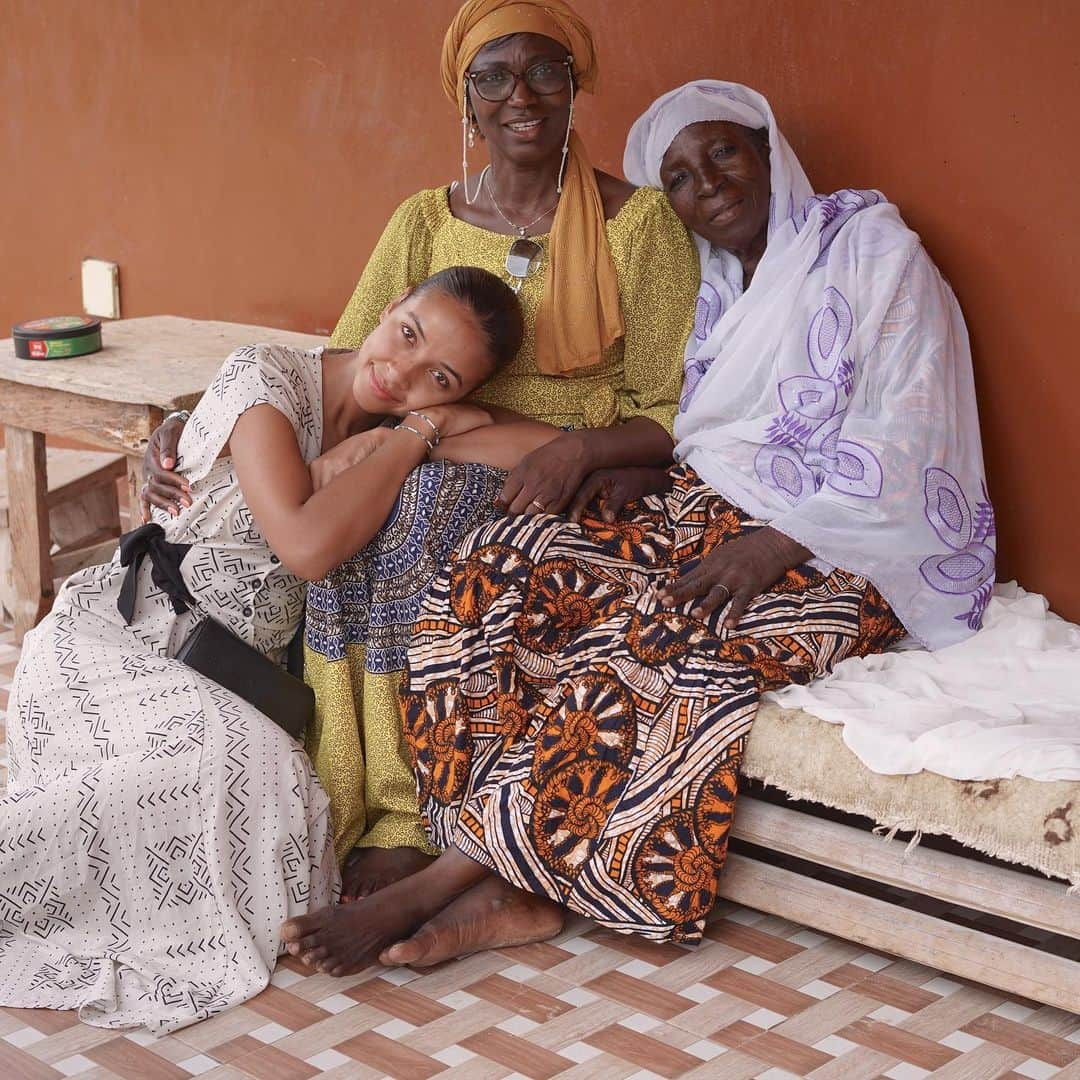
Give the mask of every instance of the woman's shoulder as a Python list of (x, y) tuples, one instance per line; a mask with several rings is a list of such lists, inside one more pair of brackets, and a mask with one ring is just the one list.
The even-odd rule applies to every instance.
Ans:
[(447, 186), (420, 190), (407, 198), (397, 207), (391, 220), (392, 227), (413, 229), (424, 226), (430, 233), (436, 231), (450, 216)]
[(629, 236), (635, 234), (644, 227), (651, 232), (670, 233), (684, 239), (687, 231), (675, 214), (666, 196), (659, 190), (648, 187), (635, 188), (627, 183), (629, 191), (617, 213), (608, 220), (608, 225), (618, 233)]
[(611, 220), (617, 217), (637, 190), (631, 183), (598, 169), (594, 171), (604, 210), (606, 220)]

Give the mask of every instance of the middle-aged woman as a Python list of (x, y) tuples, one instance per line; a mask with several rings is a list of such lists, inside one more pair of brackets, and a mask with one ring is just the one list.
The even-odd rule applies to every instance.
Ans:
[(384, 306), (416, 282), (447, 265), (466, 262), (497, 273), (518, 287), (527, 332), (518, 356), (475, 396), (497, 416), (491, 431), (443, 441), (429, 463), (410, 476), (385, 528), (363, 551), (309, 589), (306, 622), (305, 676), (317, 694), (316, 725), (307, 747), (331, 800), (339, 858), (359, 845), (343, 874), (343, 896), (363, 894), (423, 865), (433, 853), (421, 824), (413, 772), (403, 745), (397, 693), (409, 638), (426, 588), (467, 532), (493, 518), (496, 502), (511, 513), (563, 510), (589, 472), (608, 465), (661, 465), (670, 459), (684, 345), (691, 330), (700, 271), (689, 236), (662, 195), (595, 170), (573, 125), (574, 95), (593, 86), (598, 66), (590, 30), (564, 0), (468, 0), (447, 30), (442, 57), (442, 84), (463, 126), (463, 143), (484, 142), (491, 165), (458, 184), (419, 192), (406, 200), (391, 218), (331, 339), (332, 345), (357, 346), (374, 329)]
[(737, 84), (700, 81), (663, 96), (632, 128), (624, 163), (628, 178), (662, 189), (699, 241), (703, 278), (671, 470), (601, 471), (582, 488), (567, 520), (547, 513), (498, 521), (474, 533), (432, 587), (419, 620), (401, 696), (431, 838), (445, 853), (422, 872), (357, 904), (292, 920), (284, 927), (290, 950), (326, 971), (348, 972), (396, 935), (420, 928), (382, 953), (384, 962), (422, 964), (540, 935), (534, 911), (513, 902), (519, 893), (543, 897), (613, 928), (659, 940), (696, 941), (715, 898), (733, 813), (742, 749), (763, 691), (821, 676), (842, 658), (883, 650), (907, 633), (934, 649), (976, 630), (994, 577), (993, 511), (987, 502), (968, 340), (958, 304), (919, 242), (879, 191), (815, 194), (762, 96)]

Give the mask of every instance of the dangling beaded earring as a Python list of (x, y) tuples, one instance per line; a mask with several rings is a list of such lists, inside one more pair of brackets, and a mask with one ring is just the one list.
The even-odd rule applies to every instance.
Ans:
[(563, 181), (568, 155), (569, 140), (573, 126), (574, 100), (574, 82), (573, 59), (572, 55), (568, 57), (570, 77), (570, 101), (568, 121), (562, 152), (557, 184), (557, 194), (561, 195), (563, 188)]
[(468, 135), (467, 144), (469, 149), (473, 149), (475, 145), (475, 140), (477, 132), (477, 126), (475, 122), (471, 122), (468, 127)]
[(468, 173), (468, 149), (474, 145), (475, 139), (473, 127), (470, 123), (468, 112), (468, 79), (464, 83), (463, 91), (464, 95), (462, 119), (462, 168), (463, 172), (462, 187), (465, 200), (468, 205), (472, 206), (479, 197), (485, 176), (491, 166), (485, 166), (480, 175), (473, 195), (470, 198), (467, 179)]

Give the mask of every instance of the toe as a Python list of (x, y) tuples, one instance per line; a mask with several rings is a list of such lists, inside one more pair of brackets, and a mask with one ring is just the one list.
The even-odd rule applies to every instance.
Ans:
[(384, 950), (380, 957), (380, 962), (387, 966), (393, 966), (421, 964), (435, 943), (435, 935), (423, 928), (411, 937), (395, 944)]
[(309, 967), (314, 967), (318, 966), (318, 970), (322, 970), (322, 966), (320, 962), (326, 958), (329, 954), (329, 950), (322, 946), (303, 952), (301, 958), (302, 962)]
[(282, 924), (280, 931), (283, 940), (290, 941), (295, 941), (299, 940), (315, 931), (321, 925), (322, 919), (317, 915), (305, 915), (291, 919)]

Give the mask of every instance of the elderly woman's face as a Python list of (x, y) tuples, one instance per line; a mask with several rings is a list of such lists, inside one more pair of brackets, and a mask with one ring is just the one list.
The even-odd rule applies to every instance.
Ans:
[(673, 208), (686, 226), (718, 248), (744, 253), (766, 237), (771, 192), (767, 142), (749, 127), (727, 121), (710, 121), (690, 124), (678, 134), (663, 157), (660, 173), (664, 189)]
[[(469, 99), (481, 133), (487, 141), (490, 152), (504, 155), (517, 162), (544, 161), (559, 156), (569, 120), (570, 87), (565, 75), (566, 47), (543, 35), (519, 33), (497, 43), (484, 45), (467, 69), (475, 78), (470, 80)], [(517, 78), (510, 96), (502, 101), (487, 101), (477, 92), (476, 81), (485, 78), (494, 83), (507, 77), (507, 73)], [(537, 93), (522, 76), (531, 71), (543, 89), (548, 83), (563, 81), (562, 88), (553, 93)]]

